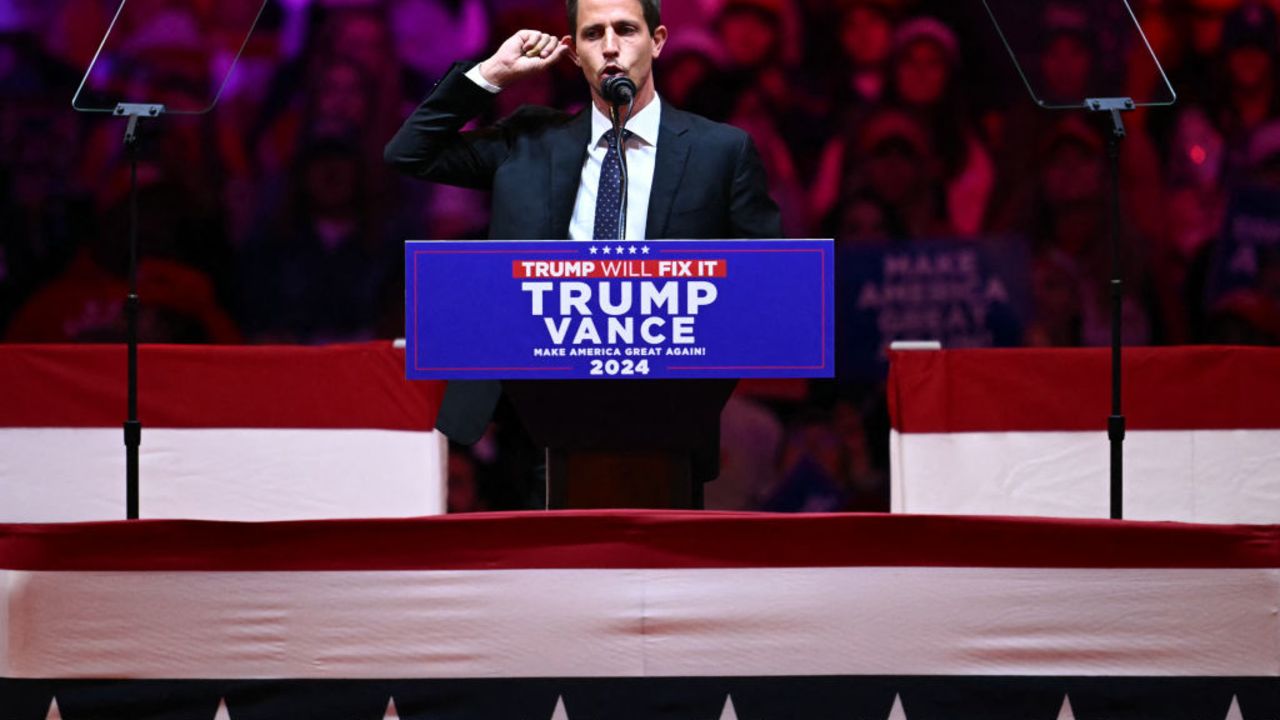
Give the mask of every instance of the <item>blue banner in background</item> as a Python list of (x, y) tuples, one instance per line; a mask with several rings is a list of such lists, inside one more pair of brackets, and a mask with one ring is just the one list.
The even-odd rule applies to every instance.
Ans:
[(873, 382), (883, 379), (888, 371), (887, 348), (894, 340), (937, 340), (947, 349), (1016, 346), (1021, 343), (1025, 327), (1032, 315), (1030, 255), (1025, 242), (1018, 238), (995, 238), (979, 240), (926, 240), (887, 245), (843, 245), (837, 254), (839, 297), (836, 310), (840, 320), (837, 348), (840, 379)]
[(1219, 301), (1235, 292), (1258, 289), (1262, 277), (1268, 268), (1280, 263), (1280, 190), (1262, 185), (1247, 185), (1236, 189), (1231, 198), (1221, 239), (1213, 249), (1209, 277), (1206, 286), (1206, 307), (1211, 308)]
[(818, 378), (834, 376), (834, 260), (831, 240), (753, 240), (749, 241), (651, 241), (618, 243), (417, 241), (406, 243), (406, 303), (407, 373), (408, 379), (773, 378)]

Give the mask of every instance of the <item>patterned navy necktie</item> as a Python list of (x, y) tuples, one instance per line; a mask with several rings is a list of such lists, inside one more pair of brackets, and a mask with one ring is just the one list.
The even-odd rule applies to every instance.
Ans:
[[(609, 129), (604, 137), (608, 148), (601, 169), (596, 202), (593, 238), (597, 240), (620, 240), (620, 217), (622, 204), (621, 185), (622, 172), (621, 149), (614, 129)], [(624, 142), (634, 136), (628, 129), (623, 131)]]

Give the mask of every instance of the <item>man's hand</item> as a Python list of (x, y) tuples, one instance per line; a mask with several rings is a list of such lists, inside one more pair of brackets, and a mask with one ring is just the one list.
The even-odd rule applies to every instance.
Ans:
[(533, 30), (521, 30), (504, 42), (494, 55), (480, 64), (479, 71), (487, 81), (499, 87), (505, 87), (512, 82), (532, 73), (544, 71), (558, 61), (569, 50), (570, 38), (566, 36), (558, 40), (552, 35)]

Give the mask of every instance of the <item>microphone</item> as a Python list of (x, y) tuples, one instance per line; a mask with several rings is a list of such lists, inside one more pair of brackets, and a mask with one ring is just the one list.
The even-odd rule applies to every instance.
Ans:
[(633, 102), (637, 89), (635, 83), (625, 75), (616, 75), (608, 78), (602, 83), (601, 94), (606, 101), (615, 106), (627, 105)]
[[(624, 75), (615, 75), (607, 78), (601, 85), (601, 95), (612, 107), (610, 113), (620, 152), (620, 187), (621, 201), (619, 211), (619, 240), (626, 240), (626, 225), (629, 176), (626, 159), (626, 149), (624, 127), (630, 119), (637, 89), (635, 83)], [(624, 106), (628, 109), (624, 118), (622, 109)]]

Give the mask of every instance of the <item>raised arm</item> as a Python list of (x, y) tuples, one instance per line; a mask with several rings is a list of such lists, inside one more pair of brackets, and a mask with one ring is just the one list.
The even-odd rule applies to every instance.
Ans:
[(522, 30), (504, 42), (495, 54), (478, 65), (457, 64), (452, 68), (402, 126), (383, 151), (386, 162), (402, 172), (428, 181), (473, 188), (488, 188), (497, 169), (505, 159), (509, 150), (508, 139), (502, 125), (471, 132), (462, 132), (463, 126), (492, 105), (495, 92), (529, 74), (545, 71), (567, 52), (568, 40), (529, 30)]

